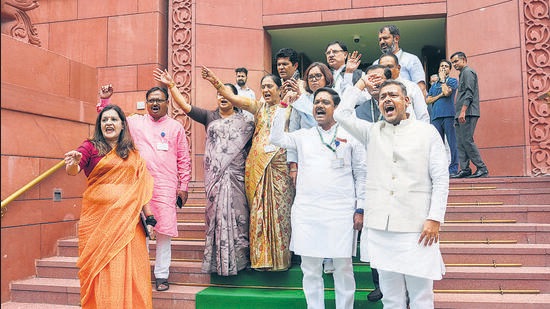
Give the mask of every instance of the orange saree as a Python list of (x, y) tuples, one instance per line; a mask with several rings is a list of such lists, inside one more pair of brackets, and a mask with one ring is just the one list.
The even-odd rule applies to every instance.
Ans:
[(142, 206), (148, 202), (152, 196), (153, 180), (146, 168), (145, 162), (136, 151), (130, 152), (126, 160), (120, 158), (113, 149), (98, 163), (88, 177), (88, 186), (83, 195), (82, 210), (79, 225), (79, 258), (77, 262), (81, 287), (81, 308), (152, 308), (152, 292), (149, 257), (146, 246), (145, 235), (139, 216)]

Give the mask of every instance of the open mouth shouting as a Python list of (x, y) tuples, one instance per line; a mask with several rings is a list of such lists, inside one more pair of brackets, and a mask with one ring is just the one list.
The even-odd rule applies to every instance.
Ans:
[(319, 107), (315, 108), (315, 118), (318, 119), (324, 119), (326, 115), (326, 111), (324, 107)]
[(385, 115), (386, 118), (391, 118), (396, 113), (396, 109), (394, 104), (392, 103), (394, 102), (386, 102), (388, 103), (384, 103), (383, 108)]

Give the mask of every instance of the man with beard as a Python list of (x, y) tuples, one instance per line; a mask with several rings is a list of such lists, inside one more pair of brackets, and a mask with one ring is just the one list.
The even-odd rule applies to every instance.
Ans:
[(253, 90), (246, 86), (248, 70), (244, 67), (240, 67), (240, 68), (235, 69), (237, 86), (236, 84), (236, 86), (238, 93), (238, 95), (248, 97), (253, 100), (257, 99)]
[[(417, 56), (403, 51), (399, 46), (400, 36), (399, 28), (394, 25), (388, 25), (381, 28), (378, 35), (378, 40), (380, 48), (383, 54), (387, 53), (391, 53), (395, 54), (401, 67), (400, 78), (408, 80), (417, 83), (425, 97), (426, 93), (425, 73), (422, 64)], [(378, 64), (378, 60), (377, 60), (372, 64)]]
[(313, 115), (317, 122), (317, 126), (288, 133), (284, 132), (286, 108), (287, 104), (281, 102), (274, 119), (270, 135), (270, 142), (279, 147), (296, 150), (299, 164), (296, 186), (296, 194), (291, 213), (291, 238), (290, 249), (301, 256), (301, 267), (303, 274), (303, 287), (308, 309), (319, 309), (324, 307), (323, 258), (332, 258), (335, 269), (333, 273), (335, 286), (336, 308), (341, 309), (353, 308), (355, 285), (352, 262), (352, 256), (355, 238), (353, 231), (362, 229), (363, 213), (361, 207), (364, 199), (366, 170), (364, 147), (335, 122), (333, 114), (340, 101), (337, 93), (333, 88), (323, 87), (314, 92)]
[[(144, 115), (137, 114), (127, 117), (129, 128), (135, 144), (141, 156), (145, 159), (147, 168), (154, 180), (153, 196), (150, 202), (150, 206), (157, 221), (155, 228), (156, 244), (156, 255), (154, 271), (156, 291), (164, 291), (169, 289), (168, 277), (171, 260), (171, 238), (178, 236), (176, 209), (176, 200), (181, 198), (180, 208), (186, 203), (188, 196), (188, 183), (190, 182), (191, 168), (190, 152), (184, 128), (180, 123), (167, 115), (168, 109), (168, 92), (166, 88), (154, 87), (146, 92), (146, 106), (148, 114)], [(107, 105), (113, 92), (112, 85), (101, 86), (100, 94), (102, 105)]]
[(445, 272), (445, 268), (439, 247), (439, 230), (445, 214), (449, 184), (448, 164), (442, 140), (434, 126), (409, 117), (406, 108), (410, 101), (405, 86), (397, 80), (387, 80), (380, 86), (379, 104), (384, 120), (372, 123), (357, 119), (355, 115), (355, 104), (360, 94), (361, 87), (349, 87), (344, 96), (342, 103), (334, 114), (335, 120), (353, 136), (365, 145), (367, 152), (367, 174), (364, 213), (364, 225), (361, 238), (361, 256), (369, 258), (372, 267), (378, 269), (384, 308), (406, 308), (407, 290), (410, 297), (410, 308), (434, 308), (433, 280), (440, 280)]

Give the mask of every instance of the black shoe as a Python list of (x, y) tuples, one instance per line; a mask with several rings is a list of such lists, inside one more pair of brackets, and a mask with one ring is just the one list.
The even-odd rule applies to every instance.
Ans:
[(470, 172), (472, 171), (468, 169), (469, 170), (460, 170), (458, 173), (450, 175), (450, 178), (464, 178), (469, 176), (473, 173)]
[(472, 178), (487, 177), (489, 172), (487, 168), (478, 168), (475, 173), (469, 176), (468, 178)]
[(367, 295), (367, 299), (371, 302), (376, 302), (382, 299), (383, 295), (381, 291), (380, 292), (380, 288), (377, 288), (371, 292)]

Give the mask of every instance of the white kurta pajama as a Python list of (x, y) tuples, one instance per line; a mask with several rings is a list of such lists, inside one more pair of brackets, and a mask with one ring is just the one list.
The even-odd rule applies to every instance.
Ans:
[[(297, 150), (299, 170), (298, 171), (295, 197), (291, 213), (291, 222), (292, 230), (290, 248), (293, 252), (302, 256), (302, 270), (304, 274), (303, 287), (309, 308), (324, 308), (324, 297), (322, 273), (322, 258), (334, 258), (335, 272), (336, 308), (352, 308), (355, 286), (351, 257), (354, 246), (353, 216), (357, 205), (362, 205), (364, 200), (366, 171), (364, 146), (337, 125), (326, 131), (319, 127), (303, 129), (289, 133), (284, 132), (284, 115), (285, 109), (279, 108), (273, 122), (270, 139), (271, 143), (284, 148)], [(334, 153), (328, 146), (335, 149)], [(343, 163), (340, 167), (337, 162)]]
[(413, 119), (403, 120), (400, 124), (395, 126), (383, 121), (371, 123), (355, 118), (354, 105), (360, 91), (356, 88), (349, 88), (335, 114), (335, 119), (354, 136), (364, 143), (367, 150), (367, 174), (364, 225), (361, 244), (361, 257), (369, 257), (372, 266), (380, 271), (380, 282), (385, 308), (405, 308), (405, 289), (409, 291), (411, 302), (410, 308), (433, 308), (433, 280), (440, 280), (445, 270), (438, 243), (427, 246), (418, 243), (424, 222), (429, 219), (443, 223), (448, 194), (449, 178), (445, 148), (434, 127)]

